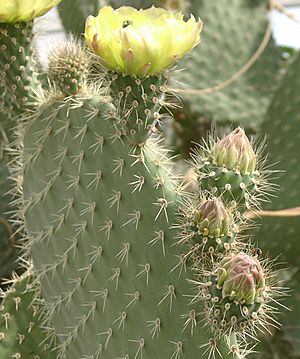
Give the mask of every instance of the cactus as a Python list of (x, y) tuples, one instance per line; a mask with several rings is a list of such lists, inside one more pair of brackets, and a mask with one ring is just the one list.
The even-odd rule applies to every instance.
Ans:
[[(1, 211), (3, 230), (1, 234), (2, 270), (0, 274), (2, 284), (2, 278), (10, 275), (12, 271), (17, 269), (16, 256), (17, 251), (15, 247), (19, 238), (19, 231), (10, 213), (14, 210), (14, 198), (12, 194), (12, 181), (9, 177), (12, 172), (9, 163), (14, 155), (14, 150), (7, 151), (15, 140), (14, 128), (18, 126), (19, 119), (25, 109), (29, 109), (33, 107), (34, 95), (40, 85), (39, 76), (39, 67), (36, 57), (36, 52), (33, 45), (33, 18), (42, 15), (59, 2), (59, 0), (51, 1), (52, 0), (28, 1), (19, 1), (9, 2), (0, 0), (0, 46), (1, 50), (0, 57), (0, 120), (1, 142), (1, 199), (5, 212)], [(8, 178), (3, 178), (5, 173)], [(13, 235), (14, 230), (18, 233)]]
[(30, 92), (37, 87), (37, 71), (32, 43), (33, 37), (33, 18), (42, 15), (62, 0), (41, 0), (33, 2), (27, 0), (23, 1), (15, 1), (14, 3), (8, 4), (5, 0), (1, 0), (0, 25), (1, 43), (0, 41), (1, 51), (0, 61), (1, 69), (0, 75), (1, 93), (1, 123), (3, 120), (11, 123), (7, 126), (11, 128), (12, 119), (20, 114), (20, 110), (30, 102)]
[[(135, 98), (138, 91), (146, 91), (150, 99), (157, 93), (157, 77), (136, 80), (127, 77), (120, 77), (120, 81), (134, 87), (134, 91), (126, 93), (127, 101), (118, 103), (118, 112), (110, 102), (106, 88), (98, 89), (88, 88), (86, 92), (78, 92), (78, 98), (68, 97), (62, 100), (53, 94), (33, 117), (28, 126), (24, 140), (23, 163), (27, 163), (24, 175), (24, 196), (26, 227), (32, 238), (30, 247), (38, 277), (42, 285), (43, 296), (50, 308), (50, 320), (49, 325), (53, 325), (60, 341), (59, 351), (61, 355), (95, 357), (101, 352), (107, 352), (109, 356), (152, 356), (160, 350), (162, 356), (179, 356), (182, 352), (191, 357), (199, 344), (198, 337), (205, 343), (209, 337), (197, 323), (198, 309), (189, 305), (189, 298), (184, 296), (189, 292), (186, 276), (178, 261), (178, 250), (173, 246), (175, 231), (168, 228), (174, 220), (177, 198), (180, 188), (171, 171), (166, 152), (159, 145), (159, 139), (144, 132), (145, 126), (140, 127), (144, 137), (137, 143), (137, 138), (125, 132), (131, 125), (133, 130), (137, 123), (131, 121), (135, 114), (127, 111), (128, 121), (124, 123), (122, 108), (132, 104), (131, 95)], [(177, 322), (171, 327), (167, 324), (175, 317)], [(153, 111), (150, 110), (148, 122), (151, 126)], [(116, 74), (113, 81), (119, 81)], [(150, 105), (144, 99), (146, 108)]]
[(16, 248), (17, 240), (19, 238), (18, 234), (14, 235), (15, 228), (10, 221), (10, 217), (9, 212), (14, 209), (11, 204), (13, 197), (7, 193), (13, 190), (14, 185), (14, 181), (9, 178), (10, 174), (9, 167), (4, 163), (0, 163), (0, 199), (1, 197), (0, 206), (0, 222), (1, 226), (0, 233), (0, 260), (1, 264), (0, 275), (0, 279), (1, 286), (4, 285), (2, 278), (9, 278), (14, 269), (16, 271), (16, 264), (18, 256), (18, 249)]
[(212, 331), (223, 333), (229, 333), (236, 332), (245, 335), (253, 335), (258, 328), (264, 328), (269, 322), (272, 309), (269, 304), (273, 297), (270, 291), (272, 287), (270, 283), (271, 277), (262, 266), (256, 254), (252, 256), (242, 252), (236, 254), (232, 253), (225, 257), (217, 264), (212, 272), (206, 274), (207, 277), (206, 286), (204, 286), (204, 292), (206, 308), (206, 314), (208, 322), (211, 323)]
[(15, 1), (10, 3), (2, 0), (0, 3), (0, 46), (1, 50), (0, 57), (0, 120), (1, 142), (0, 156), (1, 164), (1, 237), (0, 243), (1, 251), (1, 269), (0, 273), (1, 283), (4, 287), (3, 279), (9, 277), (14, 269), (20, 273), (22, 269), (17, 268), (17, 257), (20, 235), (19, 221), (12, 218), (11, 214), (15, 209), (14, 203), (15, 199), (11, 176), (11, 169), (10, 162), (14, 155), (14, 150), (10, 149), (16, 137), (14, 130), (18, 125), (19, 119), (25, 109), (31, 108), (34, 101), (34, 95), (40, 85), (38, 76), (39, 66), (37, 62), (35, 49), (33, 45), (33, 18), (42, 15), (51, 7), (58, 3), (58, 0), (54, 1), (47, 0), (39, 1)]
[[(50, 304), (53, 323), (61, 341), (60, 352), (68, 357), (92, 356), (102, 349), (112, 357), (142, 354), (147, 357), (155, 355), (157, 346), (162, 351), (161, 355), (167, 357), (182, 350), (190, 357), (197, 346), (197, 335), (191, 336), (189, 327), (183, 332), (185, 322), (189, 317), (189, 313), (197, 313), (197, 309), (189, 306), (189, 299), (182, 296), (189, 292), (184, 275), (179, 278), (177, 251), (172, 247), (172, 232), (168, 231), (168, 221), (173, 221), (174, 211), (172, 205), (176, 200), (174, 183), (167, 178), (168, 169), (164, 169), (164, 154), (156, 148), (155, 141), (148, 141), (141, 151), (132, 152), (132, 146), (124, 136), (117, 138), (118, 133), (109, 114), (113, 110), (105, 98), (94, 97), (84, 101), (83, 106), (66, 114), (71, 103), (66, 102), (66, 107), (59, 110), (60, 104), (52, 106), (36, 118), (25, 138), (25, 154), (30, 157), (29, 149), (41, 131), (46, 134), (49, 124), (40, 120), (53, 113), (57, 114), (51, 121), (51, 127), (56, 135), (45, 137), (43, 154), (36, 157), (34, 164), (29, 165), (24, 180), (24, 190), (25, 200), (30, 206), (26, 214), (26, 225), (31, 235), (36, 234), (31, 250), (36, 269), (40, 276), (45, 300)], [(41, 188), (36, 193), (37, 185), (48, 178), (54, 183), (49, 190)], [(90, 117), (87, 131), (93, 135), (81, 139), (80, 134), (86, 124), (86, 114)], [(64, 131), (62, 124), (68, 122), (72, 123), (72, 129)], [(178, 319), (171, 329), (167, 324), (174, 316)], [(205, 342), (205, 337), (198, 326), (194, 329)], [(59, 144), (68, 149), (65, 157)], [(58, 193), (65, 193), (59, 201)], [(53, 161), (59, 153), (63, 156)], [(77, 157), (84, 152), (84, 158)], [(162, 277), (163, 272), (171, 274)], [(52, 196), (57, 197), (53, 203)], [(52, 223), (46, 219), (53, 218)]]
[[(33, 36), (32, 30), (33, 22), (28, 23), (18, 23), (14, 24), (0, 23), (0, 28), (1, 38), (0, 42), (1, 50), (0, 62), (1, 68), (0, 75), (1, 97), (0, 101), (1, 117), (1, 126), (5, 129), (7, 137), (11, 138), (12, 134), (12, 129), (16, 124), (15, 119), (20, 113), (29, 100), (31, 89), (36, 87), (33, 82), (36, 76), (32, 62), (33, 58), (32, 40)], [(16, 45), (18, 49), (18, 56), (16, 56)]]
[[(205, 23), (204, 32), (205, 40), (200, 47), (183, 60), (182, 68), (188, 68), (188, 71), (179, 71), (176, 77), (187, 89), (211, 88), (229, 79), (246, 64), (259, 46), (268, 27), (267, 10), (267, 1), (252, 1), (236, 0), (232, 1), (222, 0), (217, 2), (192, 0), (188, 9), (195, 16), (200, 16)], [(278, 82), (273, 79), (280, 79), (281, 52), (274, 44), (271, 38), (266, 49), (250, 69), (225, 88), (199, 95), (193, 94), (182, 95), (184, 104), (191, 112), (222, 125), (223, 123), (239, 125), (252, 130), (257, 129), (265, 114)], [(173, 87), (179, 87), (176, 82)]]
[(85, 20), (89, 14), (96, 14), (99, 10), (101, 6), (101, 1), (97, 0), (85, 0), (84, 2), (79, 0), (73, 1), (75, 0), (64, 0), (59, 4), (58, 8), (59, 14), (63, 24), (66, 31), (72, 34), (77, 37), (80, 37), (84, 31), (84, 26)]
[(6, 292), (2, 293), (3, 301), (0, 310), (1, 314), (0, 329), (0, 354), (2, 358), (20, 358), (36, 359), (38, 358), (53, 359), (57, 357), (51, 346), (47, 343), (47, 339), (45, 333), (41, 328), (42, 324), (42, 304), (38, 302), (38, 298), (35, 298), (36, 292), (33, 288), (33, 276), (30, 271), (25, 273), (20, 277), (15, 277), (11, 288)]
[(209, 265), (212, 257), (223, 257), (226, 253), (234, 251), (243, 244), (237, 240), (237, 236), (242, 229), (243, 225), (242, 221), (235, 216), (235, 211), (230, 208), (226, 208), (221, 200), (214, 197), (207, 199), (205, 197), (199, 200), (199, 198), (188, 200), (181, 209), (181, 220), (178, 227), (180, 228), (178, 244), (188, 243), (190, 247), (190, 252), (193, 257), (194, 264), (196, 268), (206, 255), (209, 259), (207, 265)]
[[(17, 127), (19, 159), (15, 159), (20, 208), (15, 216), (17, 221), (23, 221), (27, 236), (23, 248), (23, 263), (32, 257), (34, 277), (25, 291), (26, 279), (16, 284), (17, 296), (26, 302), (26, 309), (20, 308), (24, 320), (18, 324), (11, 294), (7, 294), (3, 305), (9, 310), (13, 325), (7, 331), (2, 355), (22, 357), (31, 354), (43, 357), (43, 343), (50, 343), (49, 358), (145, 358), (188, 359), (198, 357), (244, 359), (250, 355), (259, 331), (267, 331), (277, 319), (276, 298), (281, 295), (280, 283), (266, 261), (242, 233), (248, 224), (245, 211), (257, 207), (265, 196), (268, 171), (264, 171), (264, 163), (242, 129), (238, 128), (220, 139), (213, 140), (192, 154), (197, 186), (194, 193), (186, 193), (184, 182), (174, 174), (174, 162), (163, 142), (160, 127), (163, 118), (178, 106), (168, 90), (174, 74), (169, 68), (199, 43), (202, 21), (193, 17), (185, 21), (182, 15), (156, 8), (140, 11), (126, 7), (115, 10), (105, 6), (96, 17), (88, 16), (85, 34), (88, 47), (73, 39), (62, 43), (50, 54), (48, 66), (49, 89), (36, 89), (36, 106), (25, 113)], [(18, 346), (15, 333), (22, 334), (33, 315), (29, 312), (39, 303), (36, 331)]]
[[(283, 323), (282, 329), (276, 331), (274, 340), (268, 340), (265, 352), (266, 358), (273, 357), (273, 353), (289, 358), (299, 357), (300, 350), (298, 338), (300, 333), (299, 323), (300, 319), (297, 300), (300, 292), (299, 281), (299, 270), (297, 250), (299, 245), (298, 234), (300, 229), (299, 222), (299, 214), (293, 215), (293, 209), (299, 207), (299, 179), (300, 173), (297, 155), (300, 151), (299, 140), (299, 94), (300, 84), (298, 74), (300, 70), (300, 59), (299, 54), (288, 70), (280, 86), (273, 99), (263, 126), (263, 131), (268, 134), (267, 141), (267, 150), (270, 155), (268, 162), (278, 173), (276, 183), (280, 188), (280, 192), (271, 204), (264, 204), (264, 210), (291, 210), (285, 214), (278, 216), (274, 212), (274, 216), (264, 217), (259, 220), (260, 224), (255, 235), (263, 252), (270, 251), (273, 256), (278, 256), (288, 269), (281, 273), (282, 281), (293, 290), (292, 295), (283, 303), (291, 309), (282, 319)], [(289, 353), (285, 353), (286, 348), (290, 348)], [(269, 242), (268, 238), (273, 238)]]
[(259, 201), (265, 198), (272, 188), (269, 182), (270, 172), (264, 170), (264, 161), (259, 148), (255, 151), (249, 141), (243, 129), (238, 128), (218, 141), (211, 138), (207, 144), (200, 147), (194, 151), (193, 159), (195, 170), (198, 175), (198, 180), (201, 186), (216, 195), (221, 196), (224, 201), (228, 203), (233, 201), (239, 207), (245, 209), (250, 209), (259, 205)]
[[(53, 326), (60, 343), (58, 347), (61, 356), (96, 356), (103, 351), (112, 356), (153, 356), (159, 349), (162, 356), (192, 356), (199, 343), (208, 341), (210, 334), (202, 331), (197, 322), (199, 308), (189, 305), (187, 275), (179, 260), (181, 252), (174, 245), (175, 230), (168, 229), (175, 218), (177, 198), (180, 194), (180, 187), (172, 174), (167, 153), (159, 144), (160, 140), (153, 134), (161, 106), (159, 98), (165, 94), (158, 82), (166, 80), (157, 76), (140, 78), (109, 73), (106, 77), (111, 85), (111, 95), (117, 110), (110, 102), (107, 88), (78, 86), (77, 98), (70, 96), (61, 99), (61, 92), (51, 93), (48, 99), (25, 127), (24, 148), (22, 162), (26, 164), (24, 171), (24, 206), (22, 210), (30, 238), (29, 247), (42, 288), (43, 296), (49, 307), (49, 327)], [(68, 63), (63, 66), (53, 66), (64, 74)], [(141, 124), (137, 121), (141, 115), (148, 116)], [(172, 328), (168, 324), (172, 318), (177, 318)], [(87, 36), (93, 30), (87, 22)], [(142, 108), (136, 111), (135, 100)], [(226, 353), (231, 349), (225, 346), (222, 350)], [(136, 72), (140, 67), (132, 67)]]

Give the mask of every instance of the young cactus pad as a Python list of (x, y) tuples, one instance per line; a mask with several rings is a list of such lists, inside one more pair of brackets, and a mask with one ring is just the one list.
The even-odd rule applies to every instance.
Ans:
[(84, 89), (81, 87), (86, 87), (88, 83), (86, 83), (88, 72), (92, 66), (94, 58), (83, 48), (79, 42), (72, 38), (61, 42), (60, 44), (53, 48), (49, 55), (48, 64), (49, 69), (48, 72), (49, 77), (53, 84), (55, 84), (62, 93), (66, 95), (75, 95)]

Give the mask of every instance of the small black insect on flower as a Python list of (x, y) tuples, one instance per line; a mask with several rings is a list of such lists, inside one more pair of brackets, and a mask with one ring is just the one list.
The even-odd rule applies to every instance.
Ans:
[(124, 28), (128, 27), (128, 26), (133, 24), (134, 23), (130, 20), (127, 20), (123, 21), (123, 23), (122, 27)]

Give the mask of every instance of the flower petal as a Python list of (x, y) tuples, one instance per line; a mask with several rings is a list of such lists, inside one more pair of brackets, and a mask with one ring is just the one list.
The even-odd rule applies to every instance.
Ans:
[(87, 44), (102, 60), (105, 66), (118, 72), (125, 74), (132, 74), (141, 77), (148, 75), (158, 74), (170, 66), (199, 43), (202, 26), (201, 20), (196, 21), (193, 16), (187, 21), (183, 21), (183, 14), (168, 11), (164, 9), (154, 7), (144, 10), (140, 10), (127, 6), (123, 6), (114, 11), (110, 6), (105, 6), (99, 12), (98, 17), (88, 17), (86, 24), (86, 29), (85, 33)]

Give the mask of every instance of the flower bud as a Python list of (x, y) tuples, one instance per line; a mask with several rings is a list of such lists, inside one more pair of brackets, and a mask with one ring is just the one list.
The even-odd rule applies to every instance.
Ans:
[(237, 128), (229, 134), (222, 139), (217, 142), (212, 149), (212, 155), (217, 165), (224, 166), (228, 169), (237, 169), (242, 175), (246, 174), (250, 174), (254, 171), (256, 164), (256, 159), (257, 157), (253, 150), (252, 146), (243, 129)]
[(29, 21), (36, 17), (40, 16), (44, 14), (49, 11), (52, 7), (56, 6), (61, 0), (0, 0), (0, 22), (6, 22), (13, 23), (23, 21)]
[(217, 280), (217, 285), (222, 291), (222, 298), (228, 298), (236, 303), (251, 304), (258, 302), (265, 288), (265, 284), (264, 273), (260, 263), (256, 255), (252, 257), (245, 253), (231, 254), (225, 257), (219, 264)]
[(206, 236), (220, 237), (221, 235), (228, 236), (230, 227), (233, 223), (232, 216), (228, 213), (223, 204), (219, 199), (213, 198), (203, 202), (195, 214), (194, 221), (195, 224), (198, 228), (201, 233)]
[(108, 68), (123, 74), (135, 75), (141, 77), (158, 74), (170, 66), (199, 43), (202, 26), (201, 20), (196, 21), (192, 15), (188, 21), (184, 21), (182, 13), (171, 12), (161, 8), (152, 7), (145, 10), (137, 10), (131, 7), (123, 6), (116, 10), (108, 6), (104, 6), (99, 12), (98, 17), (88, 16), (86, 23), (85, 36), (88, 46), (101, 58), (104, 65)]
[(89, 68), (91, 67), (92, 57), (81, 44), (72, 38), (69, 39), (65, 40), (60, 43), (50, 51), (48, 61), (48, 73), (50, 80), (54, 82), (65, 95), (77, 95), (86, 85)]

